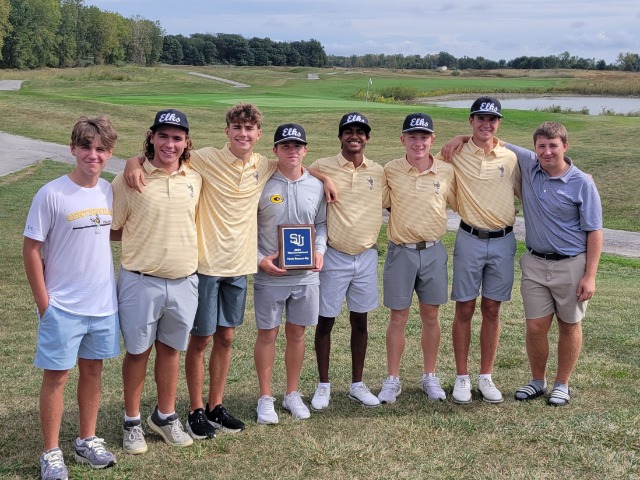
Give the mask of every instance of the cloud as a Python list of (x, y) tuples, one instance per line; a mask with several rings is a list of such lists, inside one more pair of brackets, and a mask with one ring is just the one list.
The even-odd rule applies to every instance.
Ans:
[(608, 0), (605, 6), (600, 0), (569, 0), (554, 3), (552, 12), (550, 3), (537, 0), (494, 0), (490, 3), (473, 0), (469, 2), (456, 2), (452, 0), (434, 0), (428, 3), (406, 5), (384, 0), (351, 1), (333, 0), (292, 2), (288, 0), (252, 0), (216, 2), (204, 8), (202, 0), (181, 0), (179, 7), (169, 0), (85, 0), (85, 5), (95, 5), (99, 8), (120, 13), (127, 18), (136, 15), (159, 21), (168, 34), (219, 33), (238, 33), (246, 38), (267, 37), (277, 41), (318, 39), (329, 54), (344, 55), (374, 53), (414, 55), (445, 51), (457, 57), (483, 57), (494, 60), (509, 59), (524, 55), (547, 56), (566, 51), (585, 58), (599, 57), (613, 62), (619, 50), (640, 52), (640, 30), (637, 26), (640, 13), (636, 2), (625, 0)]

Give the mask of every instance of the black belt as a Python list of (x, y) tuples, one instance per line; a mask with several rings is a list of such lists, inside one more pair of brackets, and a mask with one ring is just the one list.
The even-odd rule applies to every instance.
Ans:
[(546, 260), (552, 260), (557, 261), (575, 257), (575, 255), (565, 255), (554, 253), (541, 253), (534, 250), (528, 247), (528, 251), (534, 256), (545, 259)]
[(505, 236), (513, 231), (513, 226), (509, 226), (503, 229), (494, 231), (489, 231), (479, 230), (467, 224), (461, 220), (460, 224), (460, 228), (473, 235), (481, 239), (501, 238)]
[[(129, 272), (134, 274), (139, 275), (155, 278), (165, 279), (166, 280), (170, 280), (164, 277), (161, 277), (145, 273), (138, 271), (133, 271), (129, 270)], [(184, 277), (180, 277), (176, 279), (175, 280), (189, 277), (196, 274), (198, 272), (195, 272), (191, 274)]]

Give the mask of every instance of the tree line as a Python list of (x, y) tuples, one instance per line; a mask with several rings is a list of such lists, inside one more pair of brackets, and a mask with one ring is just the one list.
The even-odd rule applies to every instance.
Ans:
[(211, 64), (301, 66), (323, 67), (327, 65), (327, 57), (321, 44), (317, 41), (276, 42), (269, 39), (253, 38), (248, 40), (240, 35), (230, 34), (195, 34), (188, 37), (180, 35), (167, 35), (159, 22), (150, 21), (139, 16), (125, 18), (116, 13), (101, 10), (94, 6), (84, 6), (84, 0), (0, 0), (0, 68), (32, 69), (46, 67), (71, 67), (106, 64), (111, 65), (126, 63), (151, 66), (160, 62), (177, 65), (207, 65)]
[(430, 69), (445, 68), (454, 70), (479, 69), (486, 70), (507, 68), (518, 69), (553, 69), (557, 68), (640, 71), (640, 55), (630, 52), (620, 53), (613, 65), (601, 60), (572, 56), (569, 52), (541, 57), (523, 56), (510, 60), (493, 61), (480, 56), (473, 58), (465, 56), (458, 58), (444, 51), (435, 54), (417, 55), (396, 55), (374, 54), (343, 56), (327, 55), (319, 41), (312, 39), (308, 41), (279, 42), (266, 38), (245, 39), (242, 35), (219, 33), (215, 34), (167, 35), (159, 22), (150, 21), (139, 16), (124, 18), (120, 14), (101, 10), (94, 6), (84, 6), (84, 0), (0, 0), (0, 68), (32, 69), (46, 67), (71, 67), (106, 64), (115, 65), (126, 63), (151, 66), (160, 62), (175, 65), (205, 65), (222, 64), (242, 66), (292, 66), (364, 68)]
[(619, 53), (615, 62), (610, 64), (601, 59), (597, 61), (593, 58), (584, 58), (573, 56), (566, 51), (558, 55), (540, 56), (522, 56), (509, 60), (502, 59), (497, 61), (488, 59), (481, 56), (473, 58), (466, 56), (458, 58), (447, 52), (442, 51), (436, 54), (412, 55), (392, 54), (394, 55), (374, 54), (343, 56), (328, 55), (329, 65), (348, 68), (382, 68), (405, 69), (433, 69), (445, 67), (452, 70), (461, 70), (474, 69), (478, 70), (509, 69), (559, 69), (610, 70), (640, 71), (640, 55), (633, 52)]

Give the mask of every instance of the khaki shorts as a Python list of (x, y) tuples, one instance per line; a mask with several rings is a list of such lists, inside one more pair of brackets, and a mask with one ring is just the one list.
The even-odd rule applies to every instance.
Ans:
[(521, 256), (520, 263), (522, 272), (521, 289), (526, 319), (533, 319), (542, 318), (554, 313), (564, 323), (578, 323), (585, 317), (588, 301), (578, 301), (577, 292), (578, 286), (585, 273), (586, 257), (584, 253), (574, 257), (558, 261), (548, 260), (536, 257), (527, 252)]

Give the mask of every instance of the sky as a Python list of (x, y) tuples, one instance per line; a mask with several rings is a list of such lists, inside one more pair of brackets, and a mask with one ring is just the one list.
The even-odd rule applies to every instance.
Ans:
[(566, 51), (575, 56), (614, 63), (619, 53), (640, 53), (640, 2), (636, 0), (558, 0), (426, 1), (422, 4), (403, 0), (217, 0), (85, 0), (84, 4), (120, 14), (127, 18), (138, 15), (148, 20), (159, 21), (167, 34), (188, 36), (194, 33), (222, 33), (239, 34), (248, 39), (254, 37), (267, 38), (276, 41), (318, 40), (329, 55), (397, 54), (422, 56), (445, 51), (457, 57), (482, 57), (492, 60), (510, 60), (520, 56), (537, 56), (558, 55)]

